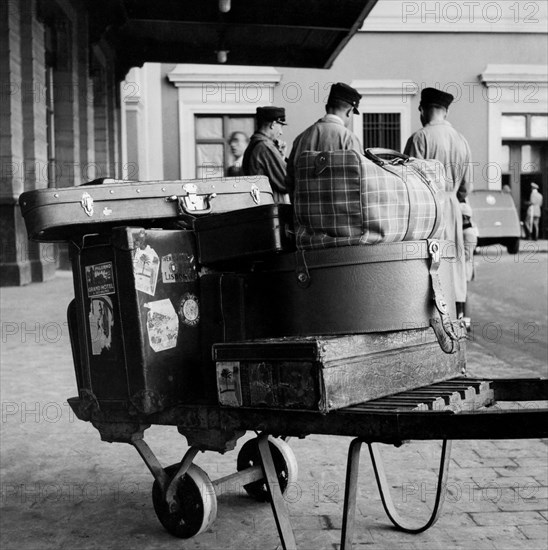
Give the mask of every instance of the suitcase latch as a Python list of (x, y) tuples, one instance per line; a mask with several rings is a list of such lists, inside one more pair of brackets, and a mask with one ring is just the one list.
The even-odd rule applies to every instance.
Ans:
[(259, 205), (261, 201), (260, 192), (260, 190), (257, 185), (253, 184), (252, 184), (250, 193), (255, 204)]
[(89, 217), (92, 217), (94, 213), (94, 203), (93, 199), (89, 193), (85, 192), (84, 192), (82, 196), (80, 201), (81, 205), (85, 212)]
[(208, 195), (200, 195), (196, 192), (198, 191), (196, 184), (184, 184), (183, 189), (187, 194), (183, 196), (177, 197), (178, 203), (182, 213), (191, 213), (197, 215), (206, 214), (210, 213), (212, 209), (211, 205), (211, 201), (216, 197), (216, 193), (212, 193)]

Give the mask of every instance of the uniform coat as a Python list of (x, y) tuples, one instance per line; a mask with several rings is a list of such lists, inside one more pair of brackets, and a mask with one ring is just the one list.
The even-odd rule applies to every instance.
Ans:
[(288, 202), (287, 197), (287, 189), (285, 180), (286, 176), (286, 161), (282, 156), (273, 140), (259, 131), (251, 136), (249, 144), (244, 154), (243, 158), (242, 167), (244, 175), (248, 176), (253, 175), (264, 175), (268, 177), (274, 194), (274, 199), (276, 203), (283, 203)]
[(287, 169), (287, 187), (292, 195), (295, 185), (295, 175), (297, 162), (301, 154), (305, 151), (314, 151), (353, 150), (363, 155), (363, 149), (356, 135), (351, 131), (345, 127), (341, 118), (332, 114), (327, 114), (304, 131), (294, 140), (292, 150), (288, 160)]
[(443, 202), (445, 226), (442, 238), (454, 242), (456, 246), (456, 259), (453, 268), (456, 302), (465, 302), (467, 289), (464, 239), (463, 235), (462, 218), (459, 200), (464, 200), (471, 186), (471, 155), (469, 146), (465, 138), (447, 121), (436, 121), (428, 124), (416, 132), (409, 138), (404, 151), (409, 156), (425, 159), (436, 159), (444, 165), (446, 172), (446, 181), (445, 198)]

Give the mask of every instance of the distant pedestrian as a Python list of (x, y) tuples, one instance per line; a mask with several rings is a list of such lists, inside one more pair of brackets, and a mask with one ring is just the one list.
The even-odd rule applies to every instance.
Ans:
[(233, 177), (242, 176), (243, 174), (242, 164), (243, 156), (248, 145), (249, 141), (248, 135), (241, 131), (235, 131), (230, 136), (228, 143), (232, 154), (234, 158), (234, 162), (227, 168), (227, 177)]
[(286, 161), (284, 156), (285, 144), (279, 139), (283, 133), (283, 128), (286, 124), (285, 108), (267, 106), (257, 108), (256, 115), (258, 129), (251, 137), (249, 144), (244, 154), (242, 165), (244, 175), (266, 175), (269, 179), (276, 203), (289, 203), (285, 181), (286, 175)]
[(525, 223), (528, 233), (529, 238), (535, 241), (538, 240), (539, 234), (539, 225), (541, 213), (541, 209), (543, 202), (543, 195), (538, 191), (539, 187), (534, 181), (531, 185), (531, 192), (527, 210)]
[(422, 159), (436, 159), (444, 165), (446, 172), (446, 184), (444, 206), (445, 227), (442, 238), (454, 242), (456, 247), (456, 259), (452, 266), (457, 313), (458, 317), (463, 317), (467, 291), (466, 264), (464, 248), (463, 221), (459, 202), (464, 202), (471, 183), (470, 169), (471, 165), (471, 153), (467, 140), (446, 120), (448, 109), (454, 98), (451, 94), (432, 88), (424, 88), (421, 94), (421, 101), (419, 106), (420, 118), (423, 128), (414, 133), (409, 139), (404, 151), (407, 155)]

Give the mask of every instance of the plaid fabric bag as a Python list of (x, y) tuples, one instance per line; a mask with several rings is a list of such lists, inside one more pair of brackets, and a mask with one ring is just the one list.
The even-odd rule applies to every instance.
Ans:
[(302, 249), (325, 248), (352, 245), (364, 245), (388, 242), (439, 238), (442, 232), (440, 199), (445, 186), (444, 168), (439, 162), (414, 159), (395, 153), (399, 157), (386, 161), (372, 154), (375, 162), (352, 151), (303, 152), (298, 159), (294, 200), (295, 224), (297, 246)]

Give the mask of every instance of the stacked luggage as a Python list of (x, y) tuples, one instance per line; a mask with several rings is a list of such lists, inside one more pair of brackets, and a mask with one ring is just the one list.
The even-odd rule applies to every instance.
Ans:
[[(218, 343), (213, 346), (220, 403), (225, 406), (246, 407), (289, 408), (324, 412), (440, 381), (463, 374), (465, 361), (462, 330), (451, 321), (455, 316), (451, 263), (454, 259), (454, 245), (436, 240), (442, 233), (441, 203), (445, 186), (443, 166), (435, 161), (420, 161), (384, 150), (367, 152), (367, 159), (352, 151), (304, 152), (298, 160), (294, 205), (296, 251), (265, 258), (255, 262), (246, 277), (245, 308), (246, 341)], [(228, 309), (223, 317), (230, 318)]]
[[(19, 198), (29, 236), (37, 241), (68, 241), (72, 260), (75, 296), (68, 314), (79, 395), (85, 409), (122, 410), (149, 415), (179, 404), (203, 404), (236, 407), (289, 408), (324, 412), (461, 375), (465, 366), (464, 350), (452, 321), (451, 246), (437, 240), (441, 225), (436, 189), (421, 169), (395, 164), (386, 169), (362, 157), (351, 158), (347, 152), (307, 153), (301, 157), (294, 207), (274, 204), (268, 180), (264, 176), (166, 182), (117, 182), (26, 192)], [(374, 180), (375, 190), (364, 184)], [(336, 188), (341, 182), (344, 188), (339, 195)], [(392, 225), (382, 224), (387, 215)]]
[[(79, 396), (84, 409), (125, 410), (142, 414), (151, 414), (181, 403), (216, 403), (214, 366), (211, 360), (211, 346), (214, 341), (223, 341), (225, 329), (203, 320), (200, 276), (204, 274), (199, 260), (198, 243), (192, 227), (200, 216), (214, 216), (241, 209), (271, 210), (274, 206), (271, 187), (266, 177), (147, 182), (122, 182), (111, 180), (76, 187), (31, 191), (22, 194), (19, 201), (30, 238), (41, 242), (68, 242), (72, 266), (75, 298), (67, 310)], [(236, 332), (229, 335), (235, 339), (244, 339), (243, 329), (233, 322)], [(218, 295), (216, 286), (204, 281), (214, 301)], [(213, 318), (215, 310), (210, 301), (205, 300)], [(201, 329), (205, 323), (209, 331)]]

